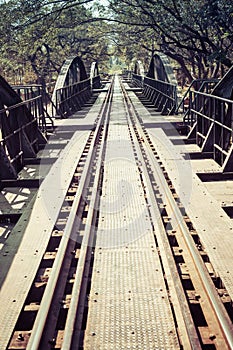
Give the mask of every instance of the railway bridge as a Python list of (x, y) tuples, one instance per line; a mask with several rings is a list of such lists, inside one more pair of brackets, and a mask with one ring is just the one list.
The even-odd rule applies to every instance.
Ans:
[(81, 59), (77, 57), (68, 58), (62, 68), (51, 99), (39, 85), (12, 87), (1, 77), (0, 146), (0, 349), (85, 349), (89, 350), (162, 349), (233, 349), (233, 267), (233, 152), (232, 137), (233, 115), (233, 68), (220, 80), (194, 80), (184, 97), (180, 97), (175, 77), (166, 57), (156, 54), (152, 58), (147, 75), (138, 60), (133, 69), (104, 80), (100, 78), (97, 62), (93, 63), (88, 74)]

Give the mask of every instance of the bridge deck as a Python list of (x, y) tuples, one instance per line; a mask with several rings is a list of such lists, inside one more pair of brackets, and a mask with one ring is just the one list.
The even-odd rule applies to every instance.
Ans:
[[(78, 119), (74, 116), (70, 118), (57, 121), (56, 135), (51, 140), (43, 151), (38, 155), (41, 159), (48, 158), (54, 158), (54, 153), (60, 155), (51, 168), (34, 197), (32, 203), (28, 205), (20, 221), (13, 229), (0, 252), (0, 283), (1, 287), (0, 296), (0, 349), (5, 349), (15, 325), (19, 313), (23, 306), (24, 302), (34, 278), (39, 265), (48, 243), (50, 233), (54, 226), (66, 192), (68, 188), (75, 169), (95, 120), (99, 110), (100, 102), (102, 96), (100, 95), (98, 101), (90, 110), (85, 119)], [(44, 171), (43, 164), (33, 168), (33, 175), (42, 180)], [(67, 143), (60, 135), (65, 133), (73, 135)], [(25, 169), (20, 173), (20, 177), (25, 179)], [(59, 152), (53, 149), (55, 144), (58, 146)]]
[(99, 218), (99, 223), (97, 232), (96, 251), (89, 304), (89, 309), (84, 349), (151, 349), (160, 348), (178, 349), (179, 345), (163, 274), (157, 249), (155, 244), (153, 228), (149, 218), (149, 214), (141, 183), (139, 170), (134, 155), (127, 124), (123, 101), (119, 92), (115, 91), (110, 119), (106, 153), (104, 175)]
[[(149, 220), (143, 192), (138, 185), (140, 180), (137, 165), (134, 158), (125, 120), (124, 109), (119, 96), (115, 95), (114, 106), (109, 127), (108, 149), (105, 163), (103, 189), (96, 252), (90, 301), (90, 307), (85, 344), (87, 349), (99, 349), (101, 344), (101, 349), (119, 348), (137, 348), (148, 349), (165, 347), (170, 349), (179, 347), (168, 298), (157, 253), (154, 249), (153, 231)], [(42, 254), (46, 245), (48, 228), (54, 224), (57, 212), (61, 205), (57, 193), (58, 189), (63, 192), (72, 173), (69, 168), (74, 168), (80, 155), (87, 137), (97, 115), (99, 106), (97, 101), (87, 116), (78, 120), (73, 117), (59, 122), (58, 135), (76, 132), (68, 143), (61, 142), (64, 149), (61, 153), (47, 148), (44, 155), (52, 158), (56, 152), (59, 157), (39, 189), (30, 218), (21, 242), (17, 238), (17, 229), (12, 231), (0, 252), (0, 279), (1, 283), (0, 302), (0, 348), (4, 349), (14, 326), (16, 315), (22, 306), (29, 287), (35, 275)], [(233, 244), (233, 222), (222, 209), (216, 184), (202, 182), (195, 171), (210, 173), (220, 171), (215, 163), (205, 159), (199, 161), (193, 160), (188, 157), (191, 146), (184, 143), (182, 137), (176, 133), (169, 118), (165, 119), (160, 115), (151, 116), (132, 91), (130, 95), (151, 136), (177, 192), (185, 205), (186, 210), (199, 234), (216, 273), (220, 276), (232, 299), (233, 299)], [(228, 180), (226, 198), (233, 197), (233, 182)], [(150, 269), (152, 264), (158, 268), (154, 270)], [(221, 194), (221, 202), (226, 199)], [(55, 187), (54, 178), (58, 181)], [(40, 220), (43, 214), (44, 220)]]
[[(221, 189), (219, 189), (220, 177), (216, 176), (217, 181), (211, 180), (210, 174), (220, 175), (220, 166), (211, 159), (192, 159), (192, 153), (198, 152), (197, 146), (185, 144), (185, 139), (180, 136), (173, 126), (169, 118), (158, 115), (156, 118), (151, 116), (147, 109), (140, 103), (135, 95), (131, 92), (130, 96), (135, 103), (140, 105), (140, 115), (151, 136), (155, 146), (162, 160), (175, 188), (185, 207), (186, 211), (199, 235), (216, 273), (222, 280), (231, 298), (233, 297), (233, 222), (223, 209), (224, 202), (229, 203), (232, 207), (233, 195), (233, 180), (227, 180), (222, 183)], [(209, 175), (209, 181), (203, 182), (197, 174), (206, 174), (206, 179)]]

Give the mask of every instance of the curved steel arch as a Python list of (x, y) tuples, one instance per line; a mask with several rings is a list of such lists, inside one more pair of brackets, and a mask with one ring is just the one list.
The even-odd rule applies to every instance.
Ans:
[(68, 86), (87, 79), (87, 75), (85, 67), (83, 62), (80, 57), (76, 56), (72, 56), (65, 60), (65, 61), (61, 69), (57, 79), (53, 93), (52, 98), (53, 103), (56, 103), (56, 91), (66, 86)]
[(148, 71), (147, 77), (157, 80), (158, 80), (177, 85), (177, 81), (173, 72), (169, 59), (169, 58), (165, 55), (161, 53), (158, 54), (156, 53), (152, 56)]
[(139, 75), (144, 76), (145, 74), (144, 66), (143, 65), (141, 61), (139, 60), (137, 60), (134, 65), (134, 69), (133, 72), (137, 75)]
[(90, 78), (91, 88), (100, 88), (101, 83), (100, 82), (99, 70), (97, 61), (93, 62), (92, 62), (90, 70)]
[(96, 62), (92, 62), (90, 70), (90, 79), (92, 79), (100, 74), (99, 73), (98, 63), (95, 61)]

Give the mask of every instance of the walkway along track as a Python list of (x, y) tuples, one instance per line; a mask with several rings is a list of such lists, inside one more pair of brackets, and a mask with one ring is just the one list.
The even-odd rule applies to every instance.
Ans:
[[(64, 290), (70, 290), (74, 282), (75, 267), (82, 275), (77, 274), (83, 284), (83, 277), (86, 260), (88, 259), (92, 245), (91, 240), (93, 239), (92, 232), (97, 213), (95, 210), (96, 206), (92, 203), (98, 200), (99, 181), (101, 181), (102, 161), (104, 149), (104, 140), (107, 130), (107, 123), (113, 86), (113, 82), (110, 86), (99, 115), (97, 119), (95, 128), (91, 133), (77, 167), (53, 231), (46, 251), (37, 274), (17, 323), (9, 348), (14, 348), (18, 345), (22, 350), (22, 346), (28, 349), (42, 349), (51, 348), (54, 344), (54, 337), (56, 333), (56, 329), (62, 327), (59, 325), (60, 319), (64, 319), (63, 312), (66, 308), (68, 301), (63, 299)], [(78, 282), (75, 279), (75, 286)], [(60, 337), (59, 330), (57, 336)]]
[[(77, 168), (49, 242), (48, 247), (17, 323), (8, 349), (76, 349), (80, 348), (95, 349), (118, 349), (116, 340), (115, 345), (102, 345), (100, 341), (97, 348), (98, 333), (88, 336), (89, 316), (91, 309), (88, 304), (89, 293), (92, 288), (92, 274), (96, 273), (92, 266), (95, 262), (95, 244), (98, 226), (105, 158), (112, 98), (114, 92), (112, 83), (106, 97), (95, 127), (91, 134)], [(126, 125), (136, 162), (151, 225), (154, 229), (154, 240), (164, 275), (168, 298), (176, 327), (177, 334), (172, 335), (175, 345), (171, 348), (198, 349), (206, 349), (210, 347), (218, 349), (233, 349), (233, 330), (232, 325), (202, 258), (203, 252), (198, 236), (185, 212), (147, 132), (142, 124), (122, 84), (122, 95), (124, 99), (126, 114)], [(138, 349), (144, 349), (143, 344), (138, 343)], [(148, 348), (155, 349), (153, 342)], [(93, 303), (98, 304), (98, 295)], [(115, 86), (119, 83), (116, 78)]]
[[(204, 345), (213, 339), (216, 348), (233, 348), (233, 330), (232, 323), (228, 315), (218, 294), (201, 255), (203, 248), (197, 239), (195, 230), (178, 198), (166, 171), (150, 139), (150, 137), (140, 121), (140, 119), (123, 86), (122, 87), (129, 112), (129, 117), (140, 147), (145, 163), (142, 172), (151, 178), (151, 173), (153, 173), (152, 181), (146, 180), (148, 192), (147, 197), (150, 205), (153, 222), (160, 226), (161, 237), (157, 237), (159, 250), (164, 251), (162, 258), (162, 264), (165, 259), (165, 265), (169, 267), (170, 271), (169, 275), (174, 279), (172, 281), (167, 280), (168, 284), (172, 283), (171, 289), (175, 288), (181, 310), (176, 310), (182, 314), (191, 348), (196, 349)], [(183, 256), (183, 260), (187, 267), (187, 271), (190, 276), (191, 283), (193, 284), (193, 292), (190, 299), (192, 304), (192, 295), (197, 300), (201, 300), (200, 304), (205, 319), (207, 323), (208, 332), (202, 334), (201, 326), (197, 330), (200, 340), (199, 346), (190, 320), (186, 302), (183, 297), (181, 287), (176, 274), (171, 254), (176, 255), (177, 249)], [(162, 203), (161, 222), (158, 218), (157, 208), (153, 204), (153, 197), (158, 200), (162, 198)], [(171, 239), (171, 232), (175, 242), (172, 253), (168, 245)], [(177, 271), (181, 270), (181, 281), (183, 272), (181, 267), (183, 263), (177, 263)], [(185, 350), (188, 346), (186, 338), (184, 346)], [(193, 322), (193, 326), (198, 327), (198, 325)], [(189, 287), (185, 292), (189, 294)], [(146, 174), (145, 167), (149, 170)], [(206, 340), (206, 334), (210, 336)], [(169, 225), (167, 225), (167, 220), (169, 220)], [(168, 264), (166, 264), (166, 259), (168, 260)], [(174, 226), (175, 230), (171, 230)]]

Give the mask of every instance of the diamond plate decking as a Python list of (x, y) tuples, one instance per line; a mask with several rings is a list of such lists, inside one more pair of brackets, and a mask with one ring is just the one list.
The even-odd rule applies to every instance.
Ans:
[(154, 235), (148, 212), (138, 169), (135, 159), (126, 123), (125, 113), (120, 94), (115, 91), (109, 129), (109, 138), (107, 142), (107, 146), (102, 194), (100, 206), (100, 216), (97, 236), (96, 249), (89, 305), (89, 309), (84, 349), (94, 349), (108, 350), (115, 349), (180, 349), (179, 344), (159, 257), (154, 240)]
[[(186, 145), (182, 140), (177, 132), (173, 137), (168, 137), (166, 130), (170, 129), (174, 133), (174, 128), (167, 117), (162, 116), (152, 117), (147, 110), (133, 93), (129, 92), (130, 96), (138, 111), (140, 108), (140, 115), (151, 136), (151, 139), (159, 155), (178, 194), (185, 206), (186, 211), (194, 225), (209, 257), (215, 271), (219, 275), (232, 300), (233, 297), (233, 222), (222, 209), (220, 204), (217, 199), (218, 191), (213, 188), (210, 193), (208, 183), (202, 182), (196, 173), (200, 172), (209, 173), (213, 172), (217, 173), (219, 170), (219, 165), (212, 160), (204, 159), (198, 161), (198, 168), (196, 164), (197, 161), (185, 156), (190, 148), (190, 145)], [(231, 192), (228, 188), (227, 198), (233, 198), (233, 181), (225, 181), (225, 186), (231, 186)], [(176, 145), (173, 141), (174, 136), (181, 141)], [(218, 182), (216, 182), (214, 187), (218, 187)], [(222, 197), (226, 198), (226, 195)]]

